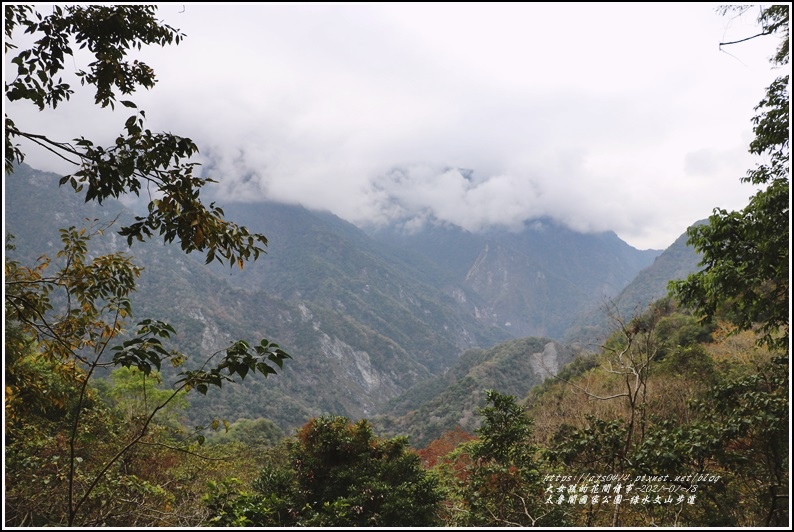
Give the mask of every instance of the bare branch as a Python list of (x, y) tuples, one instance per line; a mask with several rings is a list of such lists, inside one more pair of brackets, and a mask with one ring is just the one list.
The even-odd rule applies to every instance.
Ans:
[(719, 47), (736, 44), (748, 41), (755, 38), (772, 34), (772, 31), (765, 31), (758, 34), (742, 39), (735, 41), (727, 42), (723, 42), (719, 43)]
[(18, 130), (14, 130), (11, 134), (25, 138), (43, 147), (73, 165), (78, 165), (79, 163), (69, 159), (49, 146), (53, 146), (70, 154), (83, 158), (83, 154), (74, 149), (71, 145), (54, 141), (43, 135), (28, 133)]
[(623, 393), (611, 396), (605, 397), (599, 396), (587, 390), (568, 380), (562, 378), (556, 375), (552, 376), (552, 378), (565, 383), (588, 396), (589, 397), (600, 400), (606, 400), (613, 399), (619, 397), (629, 397), (628, 393)]

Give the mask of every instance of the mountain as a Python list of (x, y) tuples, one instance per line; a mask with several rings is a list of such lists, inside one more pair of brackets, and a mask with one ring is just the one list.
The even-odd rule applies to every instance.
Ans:
[(421, 257), (407, 253), (396, 253), (368, 236), (358, 228), (329, 213), (309, 211), (299, 206), (263, 202), (254, 204), (230, 203), (223, 205), (227, 216), (268, 237), (268, 253), (265, 259), (230, 273), (226, 279), (234, 286), (256, 289), (303, 306), (313, 313), (322, 312), (353, 318), (363, 326), (420, 356), (422, 363), (432, 374), (449, 366), (461, 350), (510, 338), (510, 332), (493, 325), (483, 323), (445, 291), (436, 287), (427, 267), (421, 268)]
[[(534, 386), (585, 351), (582, 346), (595, 347), (611, 333), (610, 317), (603, 306), (583, 311), (566, 332), (562, 343), (546, 338), (533, 337), (507, 341), (488, 349), (475, 349), (467, 351), (445, 374), (418, 384), (386, 404), (382, 415), (375, 417), (374, 424), (387, 434), (408, 434), (415, 446), (422, 447), (445, 432), (458, 426), (470, 432), (477, 428), (475, 412), (484, 400), (483, 391), (490, 388), (521, 398)], [(687, 242), (689, 236), (685, 233), (641, 271), (614, 298), (606, 299), (624, 318), (635, 316), (653, 302), (666, 295), (669, 281), (684, 278), (699, 269), (700, 256)], [(439, 242), (427, 249), (438, 249)], [(703, 219), (694, 225), (707, 222)]]
[[(623, 288), (617, 296), (606, 302), (600, 307), (588, 310), (579, 315), (563, 337), (566, 343), (591, 343), (604, 339), (610, 332), (611, 327), (609, 313), (616, 312), (624, 319), (628, 319), (643, 312), (651, 303), (667, 295), (667, 285), (672, 280), (683, 279), (699, 270), (701, 257), (692, 247), (687, 244), (688, 236), (685, 232), (655, 259), (652, 264), (641, 270), (628, 285)], [(701, 220), (692, 225), (707, 224), (707, 220)]]
[(373, 237), (406, 253), (420, 253), (434, 264), (437, 269), (445, 272), (449, 289), (463, 302), (470, 298), (475, 313), (482, 322), (507, 329), (513, 337), (544, 336), (561, 339), (574, 321), (575, 315), (590, 309), (605, 299), (616, 296), (641, 269), (649, 265), (661, 252), (656, 250), (640, 251), (628, 245), (612, 232), (585, 234), (574, 232), (547, 218), (525, 222), (522, 232), (493, 230), (477, 236), (455, 227), (436, 227), (413, 233), (403, 233), (393, 230), (373, 232)]
[(492, 389), (521, 398), (527, 395), (530, 389), (558, 371), (576, 356), (578, 351), (547, 338), (530, 337), (507, 341), (488, 349), (474, 349), (466, 351), (454, 365), (442, 375), (418, 384), (387, 404), (382, 415), (375, 417), (373, 424), (386, 434), (401, 434), (410, 436), (412, 444), (417, 447), (422, 447), (445, 432), (458, 426), (470, 432), (477, 428), (479, 420), (475, 411), (485, 404), (485, 390)]
[[(250, 379), (243, 384), (228, 386), (211, 397), (193, 396), (196, 415), (230, 419), (268, 417), (286, 429), (302, 425), (309, 417), (327, 413), (341, 414), (356, 418), (372, 415), (383, 402), (446, 368), (468, 347), (494, 344), (511, 337), (508, 332), (482, 323), (459, 306), (452, 297), (426, 283), (407, 261), (385, 256), (379, 245), (353, 226), (331, 215), (311, 212), (299, 207), (265, 203), (256, 205), (225, 205), (227, 216), (269, 236), (269, 253), (241, 271), (221, 267), (207, 268), (199, 256), (183, 254), (177, 247), (154, 242), (135, 243), (130, 251), (145, 270), (131, 299), (137, 317), (152, 317), (169, 322), (178, 330), (177, 347), (193, 355), (194, 362), (239, 338), (253, 340), (263, 337), (276, 341), (293, 356), (280, 375), (266, 379)], [(84, 202), (71, 189), (57, 187), (58, 176), (23, 166), (6, 179), (6, 231), (15, 235), (16, 248), (8, 254), (13, 258), (31, 262), (44, 253), (54, 256), (59, 245), (58, 228), (93, 219), (131, 221), (133, 214), (120, 203), (109, 199), (101, 206)], [(91, 251), (98, 254), (126, 249), (126, 242), (110, 230), (92, 240)]]
[[(232, 340), (267, 338), (277, 342), (293, 356), (280, 375), (225, 387), (218, 393), (192, 397), (191, 422), (201, 423), (214, 416), (228, 419), (268, 417), (287, 430), (303, 424), (309, 417), (331, 412), (357, 419), (383, 413), (398, 417), (420, 407), (421, 386), (435, 386), (440, 395), (424, 394), (429, 399), (442, 397), (462, 370), (480, 372), (468, 363), (481, 359), (472, 354), (526, 336), (543, 337), (543, 345), (560, 341), (579, 316), (605, 298), (617, 295), (660, 252), (635, 250), (612, 233), (589, 235), (576, 233), (545, 219), (528, 223), (522, 232), (493, 231), (478, 235), (453, 227), (431, 227), (408, 235), (394, 228), (365, 231), (327, 212), (310, 211), (299, 206), (262, 202), (222, 204), (228, 218), (268, 236), (268, 253), (242, 270), (203, 265), (203, 257), (154, 241), (133, 244), (129, 251), (145, 269), (132, 300), (137, 319), (148, 317), (169, 321), (179, 332), (175, 346), (191, 355), (191, 364), (199, 364), (205, 356), (227, 347)], [(43, 253), (54, 255), (58, 248), (58, 228), (82, 223), (83, 218), (128, 221), (135, 215), (119, 202), (86, 203), (69, 188), (57, 187), (58, 176), (22, 165), (5, 179), (5, 229), (16, 236), (9, 256), (30, 262)], [(126, 242), (110, 229), (90, 243), (96, 253), (128, 250)], [(535, 377), (527, 376), (523, 381), (528, 387)], [(568, 354), (558, 343), (557, 352)], [(481, 363), (492, 364), (488, 355)]]

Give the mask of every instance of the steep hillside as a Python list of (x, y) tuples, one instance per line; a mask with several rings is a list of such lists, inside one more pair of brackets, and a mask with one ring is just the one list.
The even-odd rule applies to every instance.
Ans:
[(592, 234), (576, 233), (547, 218), (526, 222), (523, 231), (494, 230), (481, 234), (474, 234), (452, 227), (432, 227), (408, 234), (393, 230), (380, 230), (371, 234), (379, 241), (403, 251), (421, 254), (435, 265), (437, 270), (445, 272), (448, 290), (454, 290), (458, 299), (474, 306), (474, 311), (481, 321), (508, 330), (513, 337), (544, 336), (560, 339), (572, 324), (575, 316), (595, 306), (605, 298), (615, 297), (640, 270), (651, 263), (661, 252), (654, 250), (640, 251), (628, 245), (611, 232)]
[[(643, 312), (651, 303), (667, 294), (667, 286), (670, 281), (685, 278), (699, 269), (700, 255), (687, 242), (688, 236), (685, 232), (649, 266), (641, 270), (636, 276), (616, 297), (603, 300), (600, 305), (582, 313), (562, 338), (567, 342), (595, 345), (609, 335), (613, 325), (610, 321), (610, 313), (617, 313), (624, 319), (628, 319)], [(706, 220), (702, 220), (693, 225), (703, 224)]]
[(444, 374), (419, 384), (388, 404), (387, 414), (375, 417), (373, 424), (389, 434), (405, 434), (410, 436), (412, 445), (418, 448), (425, 445), (445, 432), (458, 426), (472, 432), (478, 425), (476, 410), (484, 404), (484, 390), (493, 389), (501, 393), (524, 397), (530, 389), (558, 371), (577, 355), (573, 350), (547, 338), (532, 337), (507, 341), (489, 349), (473, 349), (468, 351)]
[[(91, 241), (94, 254), (128, 250), (145, 270), (132, 300), (137, 318), (150, 317), (170, 322), (179, 331), (176, 347), (190, 354), (193, 365), (237, 339), (267, 338), (277, 342), (294, 357), (279, 376), (226, 387), (212, 397), (194, 397), (190, 415), (198, 422), (209, 416), (230, 419), (268, 417), (285, 429), (301, 425), (309, 417), (328, 412), (361, 419), (385, 411), (400, 416), (422, 403), (403, 392), (443, 374), (438, 384), (423, 384), (441, 390), (453, 385), (451, 368), (461, 360), (468, 364), (473, 360), (466, 350), (487, 349), (512, 337), (531, 335), (559, 339), (572, 318), (596, 298), (618, 292), (655, 252), (640, 252), (620, 241), (614, 234), (580, 235), (543, 220), (528, 225), (523, 233), (494, 232), (477, 235), (453, 228), (436, 228), (409, 235), (386, 231), (369, 234), (330, 214), (275, 203), (223, 204), (227, 217), (269, 237), (268, 254), (241, 270), (203, 264), (203, 257), (183, 254), (177, 247), (154, 242), (134, 243), (131, 249), (112, 229)], [(43, 253), (54, 255), (59, 245), (58, 228), (119, 218), (118, 226), (134, 214), (118, 202), (86, 203), (70, 189), (57, 187), (58, 176), (22, 166), (6, 180), (6, 230), (16, 236), (12, 257), (30, 262)], [(403, 410), (386, 402), (400, 396)], [(488, 381), (498, 388), (500, 378)]]
[(432, 374), (446, 369), (457, 357), (459, 352), (470, 347), (490, 345), (510, 337), (509, 331), (477, 319), (475, 313), (433, 283), (439, 274), (415, 255), (397, 253), (373, 240), (356, 227), (328, 213), (312, 212), (301, 207), (269, 203), (244, 204), (232, 203), (225, 206), (226, 215), (253, 229), (266, 233), (269, 241), (267, 258), (238, 271), (227, 273), (227, 281), (241, 288), (260, 290), (305, 307), (314, 313), (326, 313), (352, 318), (367, 328), (388, 338), (413, 353)]
[[(266, 416), (285, 428), (301, 426), (309, 417), (325, 413), (341, 414), (356, 418), (372, 415), (385, 401), (449, 366), (464, 348), (492, 344), (510, 337), (506, 332), (482, 324), (462, 310), (451, 297), (419, 280), (421, 276), (383, 258), (363, 234), (347, 223), (295, 207), (272, 205), (270, 211), (253, 210), (264, 222), (264, 231), (270, 239), (269, 253), (243, 271), (206, 267), (199, 256), (185, 255), (176, 247), (153, 242), (135, 243), (130, 251), (145, 270), (132, 299), (137, 318), (150, 317), (170, 322), (179, 332), (177, 347), (191, 355), (194, 364), (238, 338), (252, 340), (264, 337), (276, 341), (294, 357), (279, 376), (228, 386), (212, 397), (194, 396), (191, 417), (252, 418)], [(9, 256), (30, 262), (44, 253), (54, 256), (59, 247), (58, 228), (86, 223), (86, 219), (129, 221), (133, 215), (117, 201), (107, 201), (101, 206), (85, 202), (69, 188), (57, 188), (58, 176), (23, 167), (6, 180), (6, 230), (15, 235), (16, 248)], [(110, 230), (91, 241), (91, 251), (96, 254), (128, 249), (125, 241)], [(243, 209), (226, 209), (230, 217), (245, 213)], [(234, 219), (248, 224), (245, 215)]]

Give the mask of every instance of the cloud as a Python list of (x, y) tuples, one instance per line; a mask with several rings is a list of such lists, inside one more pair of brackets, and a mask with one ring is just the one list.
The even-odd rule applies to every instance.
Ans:
[[(713, 207), (741, 208), (752, 192), (737, 179), (753, 164), (747, 154), (752, 110), (772, 76), (767, 61), (776, 42), (754, 42), (721, 54), (717, 42), (754, 33), (753, 21), (721, 18), (706, 4), (475, 4), (371, 4), (363, 5), (189, 4), (182, 14), (180, 5), (163, 4), (158, 16), (189, 35), (180, 46), (144, 50), (140, 56), (158, 72), (158, 86), (134, 98), (147, 112), (150, 127), (190, 136), (199, 144), (205, 170), (221, 181), (213, 192), (224, 200), (274, 199), (328, 210), (357, 224), (397, 222), (413, 228), (430, 221), (456, 224), (473, 231), (496, 225), (514, 229), (528, 219), (547, 215), (581, 231), (613, 230), (635, 247), (665, 248), (693, 222), (709, 215)], [(85, 115), (98, 122), (88, 129), (104, 135), (109, 118), (82, 114), (82, 106), (60, 122), (86, 125)], [(37, 126), (47, 129), (45, 118), (33, 116)], [(116, 116), (116, 128), (126, 116)]]

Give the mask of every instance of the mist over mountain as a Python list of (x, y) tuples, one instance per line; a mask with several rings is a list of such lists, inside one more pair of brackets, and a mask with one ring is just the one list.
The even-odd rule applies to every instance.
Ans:
[(461, 290), (458, 294), (462, 301), (470, 292), (477, 296), (476, 314), (481, 321), (505, 328), (515, 337), (538, 336), (561, 338), (572, 323), (572, 312), (577, 313), (619, 293), (641, 269), (649, 265), (661, 252), (656, 250), (639, 251), (621, 240), (612, 232), (586, 234), (574, 232), (547, 217), (524, 223), (522, 231), (495, 230), (474, 234), (454, 226), (431, 227), (420, 231), (407, 233), (392, 229), (372, 232), (373, 237), (405, 252), (418, 252), (432, 261)]
[[(203, 257), (155, 241), (133, 244), (132, 249), (111, 229), (91, 241), (91, 252), (129, 251), (144, 270), (132, 302), (136, 319), (148, 317), (166, 320), (177, 329), (176, 347), (188, 353), (193, 364), (237, 339), (257, 340), (263, 336), (278, 343), (293, 356), (280, 375), (227, 386), (211, 397), (192, 397), (191, 421), (217, 417), (228, 419), (268, 417), (287, 430), (303, 424), (309, 417), (327, 413), (359, 418), (420, 406), (416, 398), (402, 395), (416, 386), (430, 386), (440, 394), (425, 394), (426, 398), (444, 402), (444, 390), (455, 385), (456, 367), (472, 369), (471, 360), (498, 366), (529, 360), (552, 344), (562, 364), (575, 355), (563, 343), (572, 327), (582, 329), (582, 317), (629, 287), (640, 272), (663, 259), (660, 251), (634, 249), (612, 233), (579, 234), (545, 218), (526, 223), (521, 231), (493, 230), (476, 234), (451, 225), (430, 225), (410, 233), (396, 226), (363, 230), (331, 214), (278, 203), (223, 203), (226, 217), (268, 237), (267, 254), (242, 269), (203, 264)], [(102, 206), (83, 202), (81, 195), (57, 186), (59, 176), (22, 166), (6, 178), (6, 231), (16, 236), (8, 257), (29, 262), (44, 253), (54, 256), (58, 248), (58, 228), (82, 224), (84, 219), (118, 220), (115, 230), (134, 215), (118, 201), (107, 200)], [(502, 342), (536, 336), (524, 353), (515, 345), (497, 349)], [(528, 362), (522, 386), (531, 386), (540, 371)], [(510, 362), (493, 363), (493, 354), (477, 358), (492, 349), (511, 354)], [(486, 382), (499, 385), (498, 377)]]

